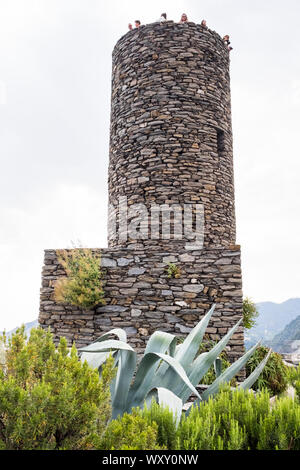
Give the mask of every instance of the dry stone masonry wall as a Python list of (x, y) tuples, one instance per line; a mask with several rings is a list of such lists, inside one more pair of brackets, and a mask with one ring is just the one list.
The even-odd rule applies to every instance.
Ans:
[[(109, 230), (109, 248), (93, 250), (101, 255), (106, 305), (87, 311), (54, 302), (54, 284), (65, 272), (59, 264), (55, 250), (46, 250), (43, 270), (39, 322), (43, 328), (50, 327), (56, 342), (62, 335), (79, 347), (89, 343), (103, 333), (117, 327), (125, 328), (131, 344), (141, 353), (149, 336), (158, 329), (182, 336), (189, 332), (215, 302), (216, 310), (208, 329), (208, 335), (213, 340), (219, 340), (242, 316), (242, 284), (240, 247), (235, 244), (235, 219), (229, 66), (229, 54), (219, 34), (192, 23), (180, 24), (168, 22), (162, 25), (155, 23), (129, 32), (119, 40), (113, 52), (113, 60), (109, 178), (109, 201), (111, 206), (109, 220), (119, 224), (119, 199), (126, 196), (129, 207), (140, 202), (148, 208), (165, 204), (202, 204), (204, 208), (205, 233), (203, 249), (190, 251), (185, 248), (186, 240), (166, 240), (148, 237), (144, 239), (134, 240)], [(230, 357), (233, 361), (242, 354), (244, 346), (242, 326), (230, 342)], [(180, 278), (168, 278), (167, 269), (169, 262), (176, 264), (181, 270)]]
[[(207, 331), (211, 340), (219, 340), (236, 322), (241, 315), (242, 305), (240, 254), (239, 245), (226, 249), (207, 249), (188, 253), (184, 250), (174, 253), (125, 249), (99, 249), (94, 251), (101, 254), (101, 263), (104, 274), (104, 285), (106, 304), (90, 311), (83, 311), (69, 305), (55, 303), (53, 299), (55, 281), (60, 277), (65, 275), (63, 268), (59, 265), (55, 250), (46, 250), (45, 255), (45, 263), (43, 271), (43, 285), (41, 291), (41, 308), (39, 321), (45, 328), (50, 327), (56, 339), (64, 335), (71, 345), (74, 340), (78, 346), (86, 345), (103, 333), (114, 328), (124, 328), (127, 332), (130, 343), (141, 352), (149, 336), (157, 329), (170, 332), (178, 336), (182, 336), (189, 332), (200, 320), (212, 305), (216, 302), (216, 309)], [(243, 352), (243, 331), (241, 327), (230, 342), (230, 356), (233, 360)], [(170, 261), (181, 269), (181, 276), (177, 278), (168, 278), (167, 268)]]
[[(228, 51), (219, 35), (198, 25), (167, 23), (162, 25), (152, 24), (126, 34), (116, 45), (113, 54), (109, 182), (109, 202), (117, 209), (119, 197), (127, 196), (129, 205), (144, 203), (149, 209), (152, 204), (203, 204), (205, 208), (205, 246), (224, 246), (235, 243), (235, 221), (229, 65)], [(109, 246), (131, 246), (131, 240), (120, 241), (109, 235)], [(155, 244), (159, 242), (148, 238), (143, 245)], [(169, 247), (169, 242), (160, 241)]]

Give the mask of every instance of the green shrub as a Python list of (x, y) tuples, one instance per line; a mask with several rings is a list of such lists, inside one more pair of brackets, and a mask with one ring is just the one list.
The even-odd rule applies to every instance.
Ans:
[(103, 450), (150, 450), (161, 449), (157, 442), (157, 426), (155, 422), (148, 424), (147, 420), (141, 416), (141, 413), (136, 409), (130, 414), (125, 413), (122, 417), (112, 421), (108, 426), (99, 448)]
[(256, 323), (256, 319), (259, 315), (259, 313), (254, 302), (249, 298), (248, 297), (243, 300), (243, 322), (244, 328), (249, 329), (253, 328), (254, 327)]
[(177, 433), (176, 424), (174, 419), (173, 412), (166, 407), (162, 407), (154, 401), (149, 408), (145, 407), (141, 413), (142, 417), (147, 420), (150, 425), (157, 424), (157, 441), (160, 446), (165, 446), (169, 449), (175, 449), (177, 444), (176, 442), (177, 438)]
[(295, 388), (298, 401), (300, 401), (300, 363), (297, 368), (295, 367), (289, 367), (287, 368), (288, 372), (288, 383)]
[(197, 407), (192, 408), (188, 416), (183, 416), (177, 430), (171, 423), (165, 409), (153, 404), (151, 410), (144, 410), (141, 416), (146, 417), (148, 424), (152, 425), (156, 422), (158, 426), (158, 441), (161, 446), (165, 445), (171, 450), (274, 450), (300, 450), (300, 405), (289, 398), (277, 398), (274, 405), (270, 406), (270, 395), (266, 389), (255, 394), (251, 391), (233, 390), (227, 384), (214, 398), (210, 397), (208, 401), (200, 403)]
[[(288, 385), (288, 368), (284, 363), (281, 355), (275, 352), (271, 352), (269, 359), (262, 373), (256, 382), (253, 386), (253, 390), (260, 390), (263, 388), (267, 388), (272, 395), (277, 395), (285, 391)], [(251, 358), (248, 362), (246, 366), (246, 372), (247, 376), (251, 374), (269, 350), (270, 349), (264, 346), (259, 346), (254, 353)]]
[(100, 265), (100, 256), (94, 255), (90, 249), (79, 248), (70, 251), (62, 250), (57, 251), (58, 260), (65, 270), (67, 276), (58, 280), (55, 285), (54, 293), (54, 297), (57, 302), (61, 302), (77, 306), (84, 309), (88, 309), (104, 303), (104, 293), (101, 280), (102, 276)]
[(111, 357), (105, 366), (100, 380), (97, 372), (79, 360), (74, 345), (69, 353), (66, 341), (63, 337), (56, 349), (51, 334), (41, 329), (33, 329), (27, 342), (23, 327), (16, 332), (6, 344), (6, 357), (0, 371), (0, 449), (22, 450), (39, 449), (43, 450), (60, 449), (86, 449), (94, 447), (94, 438), (99, 439), (104, 431), (111, 416), (110, 395), (109, 385), (114, 375)]

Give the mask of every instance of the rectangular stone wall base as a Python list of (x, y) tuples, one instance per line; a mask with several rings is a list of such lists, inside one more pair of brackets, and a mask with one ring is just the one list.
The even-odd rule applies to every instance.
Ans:
[[(41, 289), (39, 323), (44, 328), (50, 327), (56, 343), (62, 335), (67, 338), (69, 345), (75, 342), (77, 347), (85, 346), (102, 334), (114, 328), (122, 328), (126, 330), (129, 343), (141, 354), (149, 337), (156, 330), (166, 331), (180, 337), (187, 335), (215, 302), (216, 308), (207, 330), (208, 338), (217, 342), (242, 316), (242, 284), (240, 250), (239, 245), (226, 248), (210, 249), (189, 252), (182, 249), (175, 253), (165, 251), (128, 249), (94, 249), (93, 253), (101, 253), (101, 263), (104, 273), (104, 285), (106, 305), (87, 311), (69, 305), (56, 303), (53, 298), (55, 281), (66, 273), (59, 264), (55, 250), (46, 250)], [(244, 342), (243, 327), (241, 326), (230, 341), (228, 352), (231, 361), (236, 360), (244, 351)], [(167, 271), (168, 263), (175, 263), (179, 268), (181, 273), (179, 278), (169, 278)]]

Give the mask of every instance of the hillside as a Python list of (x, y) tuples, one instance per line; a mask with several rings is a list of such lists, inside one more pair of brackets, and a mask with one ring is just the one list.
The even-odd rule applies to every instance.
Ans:
[(290, 353), (297, 352), (297, 350), (300, 350), (300, 314), (296, 319), (291, 322), (279, 333), (273, 338), (274, 339), (267, 344), (277, 352), (282, 353)]
[[(26, 323), (24, 323), (25, 327), (25, 331), (27, 335), (29, 334), (31, 329), (37, 327), (38, 325), (38, 320), (34, 320), (34, 321)], [(17, 327), (12, 330), (8, 332), (6, 332), (6, 336), (9, 337), (19, 328)]]
[(257, 341), (260, 340), (265, 344), (271, 341), (275, 335), (281, 333), (283, 329), (300, 315), (300, 298), (296, 298), (294, 299), (290, 299), (280, 304), (269, 302), (262, 302), (256, 304), (259, 312), (259, 316), (257, 320), (257, 325), (245, 334), (245, 342), (247, 349)]

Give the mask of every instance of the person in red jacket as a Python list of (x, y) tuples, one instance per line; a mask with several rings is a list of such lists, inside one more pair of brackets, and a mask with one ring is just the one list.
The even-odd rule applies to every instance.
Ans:
[(186, 14), (184, 12), (181, 17), (180, 23), (183, 23), (188, 22), (188, 18)]

